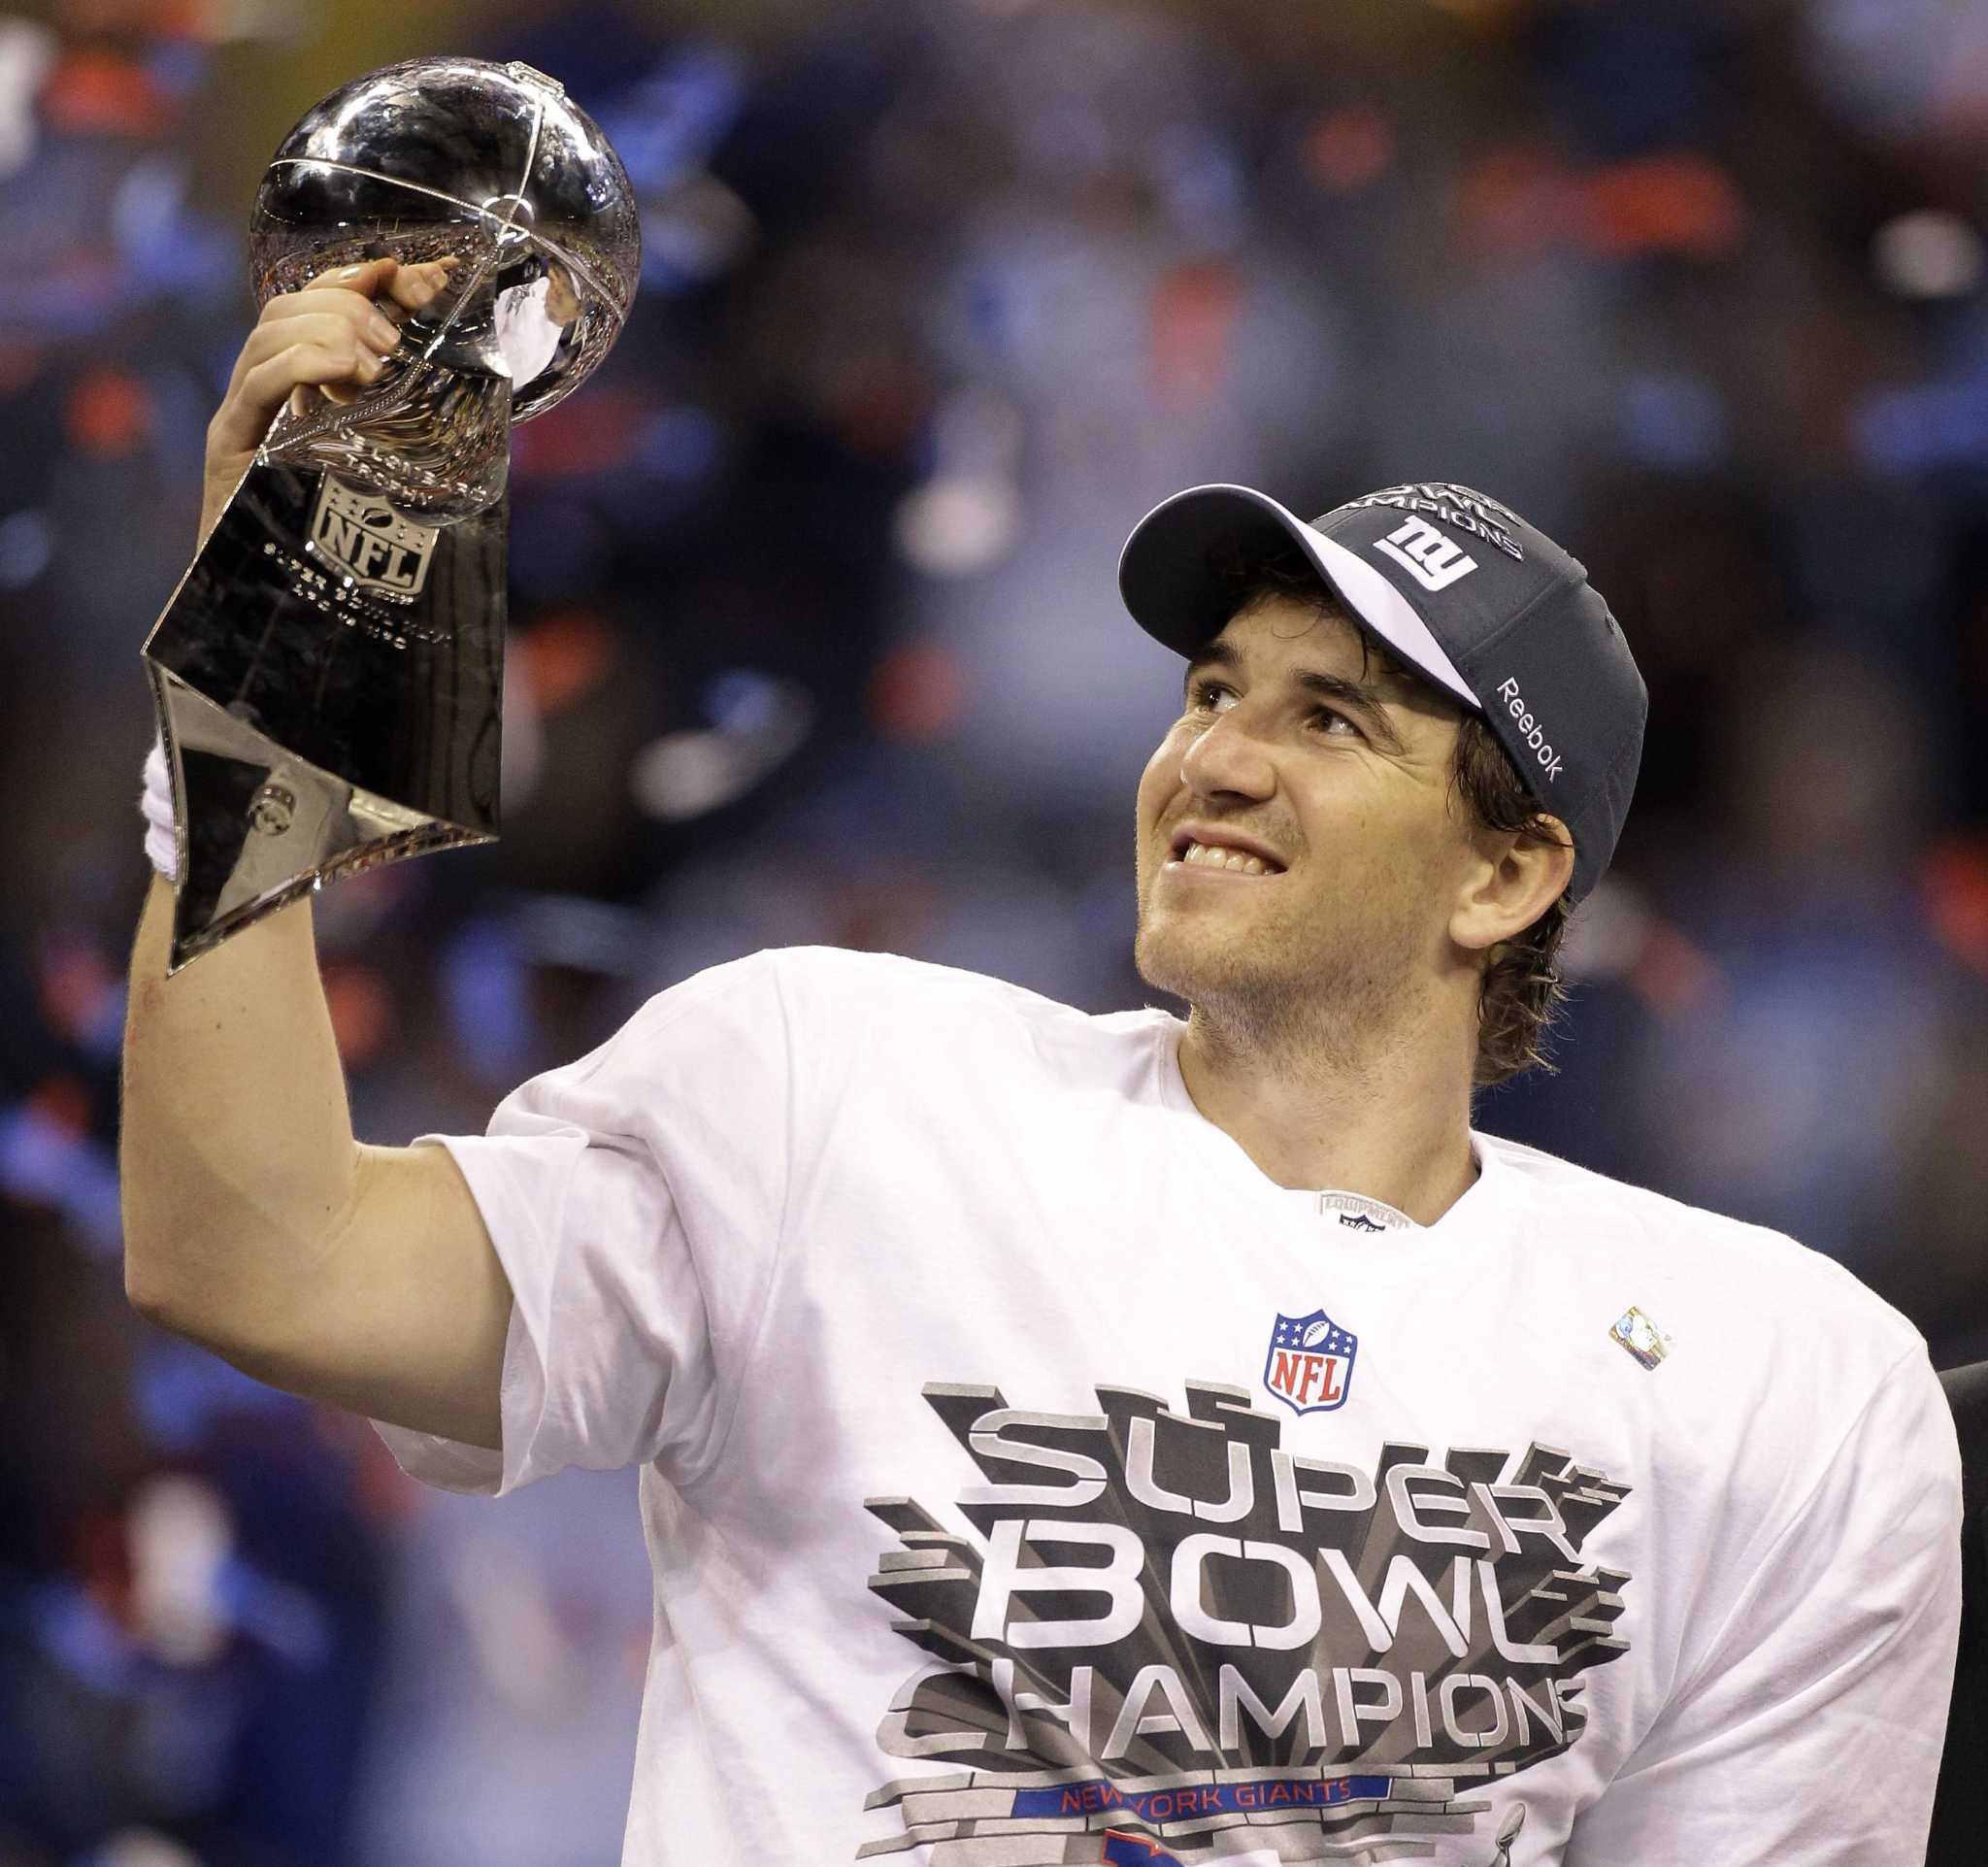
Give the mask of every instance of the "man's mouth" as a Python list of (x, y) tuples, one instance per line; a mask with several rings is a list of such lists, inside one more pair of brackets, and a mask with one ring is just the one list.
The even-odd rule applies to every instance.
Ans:
[(1256, 850), (1213, 841), (1205, 842), (1189, 837), (1176, 839), (1173, 857), (1164, 865), (1167, 871), (1194, 870), (1205, 873), (1221, 873), (1256, 877), (1274, 876), (1283, 872), (1280, 865)]

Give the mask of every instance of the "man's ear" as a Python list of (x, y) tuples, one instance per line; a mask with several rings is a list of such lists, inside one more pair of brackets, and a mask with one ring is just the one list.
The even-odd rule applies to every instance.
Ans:
[(1469, 950), (1483, 951), (1513, 938), (1541, 917), (1563, 894), (1573, 876), (1574, 857), (1572, 838), (1562, 820), (1542, 816), (1533, 820), (1537, 833), (1510, 831), (1493, 833), (1478, 845), (1482, 858), (1453, 912), (1448, 931), (1453, 942)]

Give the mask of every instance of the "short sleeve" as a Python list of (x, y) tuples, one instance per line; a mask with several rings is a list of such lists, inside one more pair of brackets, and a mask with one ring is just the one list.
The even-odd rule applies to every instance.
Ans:
[(654, 998), (589, 1056), (528, 1082), (499, 1105), (483, 1137), (422, 1137), (448, 1149), (475, 1197), (514, 1292), (501, 1386), (502, 1452), (373, 1422), (404, 1470), (439, 1488), (500, 1495), (572, 1465), (600, 1469), (653, 1463), (680, 1484), (704, 1469), (720, 1444), (779, 1251), (792, 1150), (792, 1084), (786, 1023), (775, 954), (764, 953), (705, 971)]
[(1598, 1802), (1576, 1819), (1566, 1867), (1922, 1867), (1951, 1686), (1959, 1621), (1961, 1484), (1958, 1444), (1950, 1412), (1920, 1344), (1885, 1376), (1789, 1520), (1768, 1539), (1731, 1609), (1691, 1647), (1673, 1697)]

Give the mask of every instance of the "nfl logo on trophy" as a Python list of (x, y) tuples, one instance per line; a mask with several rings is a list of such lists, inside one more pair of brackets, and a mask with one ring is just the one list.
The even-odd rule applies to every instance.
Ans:
[(401, 514), (384, 497), (348, 485), (328, 473), (323, 480), (311, 524), (311, 549), (358, 585), (403, 598), (417, 595), (422, 590), (439, 530), (417, 524)]

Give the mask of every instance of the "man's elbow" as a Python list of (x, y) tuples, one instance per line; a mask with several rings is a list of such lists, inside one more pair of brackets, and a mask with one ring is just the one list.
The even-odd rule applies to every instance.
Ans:
[(218, 1301), (215, 1289), (199, 1290), (196, 1280), (160, 1277), (150, 1267), (156, 1261), (127, 1247), (124, 1263), (124, 1286), (128, 1303), (148, 1323), (221, 1359), (242, 1374), (286, 1392), (309, 1395), (311, 1388), (299, 1371), (294, 1350), (279, 1340), (275, 1310), (267, 1303), (255, 1304), (238, 1296), (231, 1302)]
[(127, 1204), (122, 1220), (123, 1250), (123, 1288), (128, 1303), (145, 1320), (168, 1330), (175, 1326), (171, 1318), (176, 1307), (170, 1281), (164, 1276), (159, 1251), (145, 1239)]
[(271, 1274), (276, 1265), (302, 1257), (294, 1243), (285, 1250), (265, 1238), (258, 1252), (236, 1250), (216, 1228), (182, 1221), (177, 1227), (134, 1226), (127, 1216), (124, 1239), (123, 1283), (127, 1302), (147, 1322), (229, 1359), (262, 1352), (272, 1346), (268, 1338), (287, 1306)]
[(217, 1333), (211, 1318), (202, 1317), (198, 1306), (188, 1301), (181, 1282), (166, 1274), (158, 1253), (136, 1245), (127, 1231), (123, 1264), (123, 1282), (126, 1298), (133, 1310), (152, 1326), (211, 1348), (216, 1346)]

